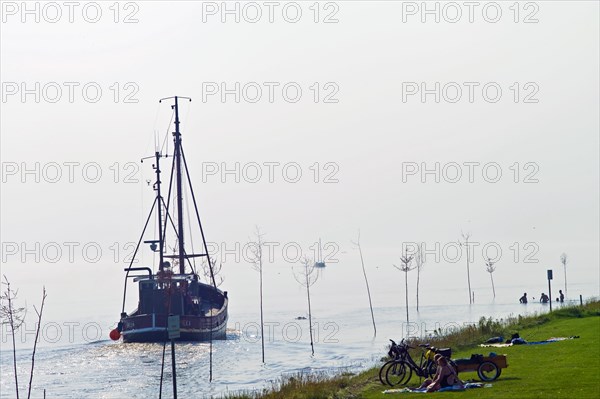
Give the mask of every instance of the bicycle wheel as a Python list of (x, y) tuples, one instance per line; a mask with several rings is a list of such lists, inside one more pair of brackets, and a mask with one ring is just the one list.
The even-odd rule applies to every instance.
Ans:
[(427, 365), (426, 364), (425, 369), (428, 375), (424, 377), (429, 378), (434, 378), (437, 368), (436, 362), (432, 361)]
[(495, 381), (499, 376), (501, 372), (497, 365), (493, 362), (485, 361), (480, 364), (477, 370), (478, 375), (481, 380), (485, 382)]
[(405, 378), (402, 380), (401, 385), (408, 385), (408, 384), (412, 377), (414, 369), (407, 363), (406, 362), (404, 366), (405, 368)]
[(395, 361), (388, 367), (385, 373), (385, 379), (388, 385), (395, 386), (403, 383), (408, 381), (412, 375), (412, 371), (410, 367), (405, 363), (401, 361)]
[(396, 361), (394, 360), (390, 360), (383, 364), (379, 371), (379, 379), (381, 383), (381, 384), (385, 385), (388, 383), (385, 381), (385, 377), (387, 369)]

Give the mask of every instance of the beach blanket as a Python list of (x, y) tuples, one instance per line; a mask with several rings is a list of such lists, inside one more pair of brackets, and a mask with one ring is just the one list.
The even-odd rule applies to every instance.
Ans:
[(528, 342), (529, 345), (541, 344), (545, 344), (554, 342), (558, 342), (560, 341), (574, 339), (579, 338), (579, 336), (574, 336), (570, 337), (553, 337), (543, 341), (540, 341)]
[[(565, 340), (576, 339), (580, 337), (578, 336), (572, 336), (570, 337), (552, 337), (546, 340), (542, 341), (525, 342), (525, 343), (521, 345), (528, 345), (549, 344), (547, 343), (557, 342)], [(514, 345), (511, 343), (492, 343), (490, 344), (481, 344), (478, 346), (483, 347), (509, 347)]]
[[(442, 388), (436, 392), (453, 391), (463, 391), (467, 389), (478, 388), (487, 388), (492, 387), (492, 384), (474, 383), (467, 383), (463, 385), (456, 385)], [(410, 388), (406, 387), (401, 389), (389, 389), (382, 392), (384, 394), (407, 393), (427, 393), (427, 388)]]

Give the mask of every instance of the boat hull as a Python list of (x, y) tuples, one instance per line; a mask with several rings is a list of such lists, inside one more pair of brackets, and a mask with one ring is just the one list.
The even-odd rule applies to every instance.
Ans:
[[(166, 326), (166, 316), (148, 314), (129, 317), (122, 319), (124, 328), (121, 334), (125, 343), (163, 342), (169, 339)], [(226, 339), (227, 316), (216, 321), (217, 317), (212, 317), (212, 324), (209, 317), (185, 316), (180, 316), (181, 321), (180, 336), (176, 341), (200, 341), (221, 340)]]
[[(169, 315), (178, 315), (180, 323), (180, 336), (177, 341), (205, 341), (226, 339), (226, 332), (228, 317), (228, 295), (206, 284), (200, 284), (198, 292), (194, 289), (194, 293), (199, 294), (203, 299), (203, 306), (184, 306), (184, 294), (175, 290), (169, 301), (172, 305)], [(169, 317), (163, 309), (160, 313), (152, 309), (165, 308), (158, 305), (164, 303), (170, 296), (164, 296), (166, 290), (151, 289), (150, 296), (141, 295), (140, 307), (130, 315), (123, 314), (119, 324), (120, 332), (124, 342), (163, 342), (168, 339), (167, 326)], [(143, 312), (143, 308), (151, 311)], [(179, 302), (181, 306), (174, 306)]]

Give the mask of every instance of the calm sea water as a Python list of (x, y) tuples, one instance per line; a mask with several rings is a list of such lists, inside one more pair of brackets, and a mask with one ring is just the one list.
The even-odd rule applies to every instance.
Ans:
[[(342, 311), (315, 305), (314, 329), (315, 355), (311, 356), (308, 325), (308, 320), (295, 320), (299, 312), (291, 311), (269, 312), (265, 318), (267, 327), (265, 333), (266, 363), (261, 364), (261, 345), (256, 312), (238, 313), (232, 307), (227, 340), (213, 342), (213, 381), (209, 382), (209, 343), (180, 343), (176, 345), (178, 394), (183, 398), (218, 397), (227, 392), (258, 389), (273, 384), (282, 375), (304, 371), (336, 372), (341, 370), (358, 371), (373, 365), (384, 355), (388, 338), (399, 339), (406, 335), (426, 336), (439, 327), (443, 330), (479, 320), (481, 316), (499, 318), (513, 315), (547, 311), (549, 306), (536, 303), (525, 305), (512, 303), (486, 303), (488, 304), (422, 306), (419, 312), (410, 308), (410, 324), (406, 323), (405, 307), (397, 306), (375, 308), (377, 335), (373, 337), (373, 328), (368, 308), (348, 306)], [(41, 397), (44, 388), (48, 398), (142, 398), (158, 397), (162, 355), (162, 344), (125, 344), (104, 339), (52, 343), (51, 329), (47, 329), (45, 340), (38, 349), (33, 387), (34, 397)], [(1, 370), (1, 398), (15, 398), (10, 342), (5, 332), (2, 337)], [(27, 347), (17, 351), (20, 383), (23, 395), (28, 380), (31, 352)], [(172, 397), (170, 352), (167, 345), (165, 367), (163, 397)], [(72, 328), (74, 335), (86, 325), (82, 322)], [(91, 324), (87, 324), (88, 336), (97, 334)]]

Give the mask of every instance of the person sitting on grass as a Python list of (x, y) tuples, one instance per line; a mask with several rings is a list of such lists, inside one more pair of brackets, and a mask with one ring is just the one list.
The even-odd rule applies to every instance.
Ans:
[(436, 372), (433, 379), (426, 379), (419, 388), (420, 389), (427, 388), (427, 392), (434, 392), (439, 390), (439, 389), (455, 385), (462, 385), (463, 383), (458, 377), (456, 372), (452, 366), (448, 362), (446, 358), (440, 354), (435, 354), (434, 360), (437, 364)]

